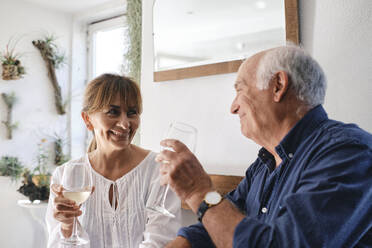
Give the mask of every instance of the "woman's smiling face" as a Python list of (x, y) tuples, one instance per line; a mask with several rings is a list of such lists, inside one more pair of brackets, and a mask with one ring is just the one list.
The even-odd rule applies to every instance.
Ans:
[(97, 149), (101, 149), (120, 150), (127, 148), (130, 144), (136, 132), (140, 123), (140, 117), (138, 111), (135, 107), (125, 105), (125, 101), (121, 99), (118, 93), (113, 99), (109, 106), (106, 107), (99, 111), (90, 114), (86, 114), (88, 118), (88, 122), (92, 125), (89, 129), (93, 130), (96, 139), (97, 145)]

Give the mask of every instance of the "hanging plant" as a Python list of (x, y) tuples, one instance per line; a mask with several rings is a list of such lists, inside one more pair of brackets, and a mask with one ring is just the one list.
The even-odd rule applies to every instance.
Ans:
[[(130, 77), (134, 79), (134, 81), (140, 84), (141, 74), (141, 57), (142, 25), (142, 0), (127, 0), (127, 5), (126, 16), (128, 29), (127, 30), (129, 38), (129, 45), (127, 50), (124, 55), (124, 63), (122, 67), (122, 71)], [(134, 138), (134, 144), (140, 144), (140, 132), (137, 132)]]
[(12, 109), (16, 101), (16, 97), (14, 92), (13, 92), (9, 94), (3, 93), (1, 94), (2, 98), (6, 105), (7, 109), (7, 117), (6, 121), (3, 121), (3, 123), (6, 127), (7, 131), (7, 137), (8, 139), (12, 139), (12, 131), (17, 128), (18, 124), (16, 123), (12, 123)]
[(124, 67), (124, 71), (126, 71), (130, 77), (134, 78), (136, 82), (140, 82), (141, 68), (141, 44), (142, 36), (141, 38), (142, 22), (142, 5), (141, 0), (127, 0), (127, 13), (128, 33), (130, 41), (129, 47), (127, 52), (124, 56), (127, 64)]
[(58, 114), (62, 115), (66, 113), (64, 103), (63, 105), (61, 90), (56, 75), (56, 70), (65, 63), (65, 55), (59, 52), (59, 50), (55, 42), (55, 38), (52, 36), (47, 36), (43, 39), (37, 40), (32, 41), (32, 44), (39, 50), (44, 61), (47, 67), (49, 77), (52, 84), (54, 90), (55, 102)]
[(16, 39), (11, 38), (6, 46), (6, 48), (4, 52), (0, 54), (0, 59), (2, 66), (3, 70), (2, 75), (3, 80), (16, 80), (21, 78), (25, 74), (25, 70), (21, 63), (20, 59), (21, 55), (15, 52), (15, 48), (19, 40), (20, 39), (14, 40)]

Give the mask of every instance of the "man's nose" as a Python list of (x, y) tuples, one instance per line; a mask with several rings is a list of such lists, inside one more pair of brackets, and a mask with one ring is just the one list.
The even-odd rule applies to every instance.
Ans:
[(232, 114), (237, 114), (239, 109), (239, 106), (236, 101), (236, 97), (232, 103), (231, 108), (230, 110)]

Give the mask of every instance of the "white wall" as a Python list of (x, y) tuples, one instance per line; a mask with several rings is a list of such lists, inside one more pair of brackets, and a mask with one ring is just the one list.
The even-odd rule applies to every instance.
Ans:
[[(32, 40), (43, 38), (47, 34), (54, 34), (57, 38), (56, 42), (69, 59), (70, 53), (71, 26), (72, 16), (52, 11), (21, 1), (1, 0), (0, 15), (0, 48), (3, 52), (9, 39), (14, 35), (22, 36), (15, 50), (22, 54), (21, 61), (25, 68), (27, 73), (22, 80), (10, 81), (5, 81), (0, 78), (0, 92), (9, 93), (14, 91), (18, 100), (13, 109), (12, 114), (13, 121), (19, 123), (18, 127), (13, 133), (13, 139), (7, 141), (5, 126), (0, 125), (0, 155), (12, 155), (17, 156), (28, 166), (33, 167), (35, 162), (35, 157), (37, 153), (37, 143), (43, 138), (47, 138), (57, 132), (66, 131), (67, 115), (58, 115), (54, 103), (54, 92), (52, 86), (48, 77), (46, 67), (39, 52), (32, 44)], [(69, 66), (65, 66), (57, 71), (57, 77), (62, 88), (65, 97), (67, 94), (69, 79)], [(6, 119), (6, 106), (1, 99), (0, 106), (1, 121)]]
[(361, 127), (372, 133), (372, 114), (371, 110), (372, 102), (372, 31), (372, 1), (368, 0), (324, 0), (310, 1), (302, 0), (300, 5), (301, 9), (301, 22), (302, 34), (301, 38), (305, 47), (317, 60), (323, 68), (327, 76), (328, 82), (328, 87), (326, 96), (325, 107), (331, 118), (347, 122), (357, 123)]
[[(255, 160), (259, 147), (251, 141), (243, 137), (240, 133), (240, 126), (238, 118), (229, 114), (229, 108), (234, 96), (233, 86), (236, 73), (159, 83), (153, 83), (152, 5), (153, 1), (143, 1), (143, 34), (142, 77), (141, 86), (144, 102), (144, 112), (142, 116), (141, 143), (144, 147), (155, 150), (159, 150), (159, 142), (169, 122), (173, 120), (185, 121), (195, 126), (199, 131), (199, 137), (196, 154), (208, 173), (243, 175), (247, 167)], [(299, 0), (300, 11), (301, 41), (306, 50), (310, 52), (323, 68), (329, 81), (325, 107), (330, 117), (341, 121), (357, 123), (363, 128), (372, 133), (372, 116), (371, 112), (372, 94), (372, 47), (372, 22), (371, 18), (372, 4), (371, 0)], [(185, 223), (190, 221), (188, 216)]]
[[(57, 114), (54, 103), (54, 92), (48, 77), (46, 67), (39, 52), (32, 44), (31, 40), (42, 38), (47, 33), (53, 34), (58, 38), (56, 42), (69, 58), (70, 51), (72, 16), (40, 7), (23, 1), (1, 0), (0, 5), (0, 50), (3, 51), (10, 37), (19, 34), (22, 38), (17, 46), (16, 51), (23, 54), (21, 61), (25, 67), (27, 73), (22, 80), (6, 81), (0, 79), (0, 93), (9, 93), (14, 90), (18, 100), (13, 110), (13, 121), (19, 123), (18, 129), (14, 130), (12, 140), (6, 140), (6, 130), (4, 125), (0, 124), (0, 156), (10, 155), (19, 157), (22, 162), (29, 167), (36, 167), (35, 161), (37, 153), (37, 144), (41, 138), (47, 138), (55, 132), (66, 132), (67, 119), (66, 115), (62, 116)], [(39, 235), (42, 230), (31, 218), (29, 211), (16, 205), (16, 200), (24, 197), (16, 191), (17, 187), (6, 182), (1, 182), (0, 225), (0, 247), (4, 248), (23, 247), (43, 247), (43, 237)], [(66, 66), (57, 71), (57, 76), (65, 95), (67, 93), (69, 81), (69, 67)], [(0, 103), (0, 117), (1, 121), (5, 120), (6, 108), (1, 98)], [(49, 144), (51, 150), (53, 144)]]

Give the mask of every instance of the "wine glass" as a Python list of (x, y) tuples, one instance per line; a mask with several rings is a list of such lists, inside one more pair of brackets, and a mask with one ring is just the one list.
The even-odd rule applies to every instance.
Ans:
[[(170, 124), (164, 139), (175, 139), (185, 144), (192, 153), (194, 153), (196, 144), (197, 133), (197, 129), (190, 125), (183, 123), (179, 122), (175, 122)], [(149, 210), (161, 213), (169, 217), (173, 218), (176, 216), (170, 212), (165, 206), (166, 197), (169, 190), (169, 183), (167, 185), (161, 199), (160, 203), (153, 206), (148, 207)], [(161, 146), (161, 151), (165, 150), (165, 149), (169, 150), (174, 151), (172, 148), (166, 147)], [(163, 163), (167, 163), (167, 161), (163, 161)], [(160, 175), (159, 178), (160, 181)]]
[[(63, 192), (62, 193), (64, 197), (70, 200), (75, 201), (77, 205), (83, 204), (89, 197), (92, 192), (93, 183), (92, 180), (92, 176), (90, 168), (86, 163), (82, 162), (72, 162), (65, 165), (63, 174), (62, 179)], [(74, 217), (73, 228), (72, 235), (68, 238), (63, 238), (61, 243), (67, 245), (75, 245), (73, 246), (83, 245), (89, 243), (89, 238), (85, 232), (84, 238), (82, 234), (84, 231), (78, 231), (77, 222), (77, 217)]]

